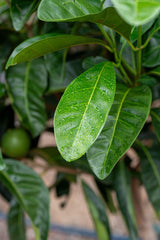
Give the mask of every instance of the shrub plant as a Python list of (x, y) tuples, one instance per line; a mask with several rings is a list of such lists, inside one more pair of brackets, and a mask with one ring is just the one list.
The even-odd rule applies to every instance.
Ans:
[[(129, 232), (130, 240), (138, 239), (138, 233), (133, 201), (135, 191), (134, 182), (135, 178), (139, 184), (143, 184), (158, 218), (160, 217), (160, 165), (159, 160), (160, 152), (159, 148), (160, 134), (160, 85), (159, 81), (160, 71), (160, 18), (159, 14), (160, 6), (159, 0), (149, 1), (132, 0), (128, 1), (114, 0), (34, 0), (30, 1), (20, 0), (0, 0), (0, 29), (1, 33), (0, 48), (0, 133), (2, 153), (0, 160), (0, 192), (10, 203), (10, 210), (8, 214), (8, 225), (10, 240), (25, 240), (24, 212), (26, 212), (31, 221), (35, 234), (35, 240), (47, 240), (49, 225), (49, 191), (55, 188), (58, 197), (69, 193), (70, 184), (83, 172), (92, 175), (102, 196), (98, 196), (83, 180), (82, 186), (99, 240), (105, 240), (110, 239), (110, 230), (106, 207), (112, 212), (116, 211), (112, 197), (112, 190), (116, 193), (118, 204)], [(23, 162), (25, 156), (30, 163), (38, 154), (48, 165), (58, 170), (56, 181), (47, 189), (40, 176)], [(12, 143), (7, 129), (22, 127), (23, 130), (9, 130), (23, 132), (27, 139), (26, 151), (22, 155), (9, 153)], [(53, 129), (47, 124), (48, 120), (53, 119), (54, 131), (57, 147), (38, 148), (38, 140), (43, 131), (53, 133)], [(138, 160), (136, 163), (130, 152), (137, 156)], [(29, 149), (28, 136), (30, 136), (31, 144)], [(4, 139), (7, 134), (9, 139)], [(23, 140), (23, 135), (18, 138)], [(18, 161), (19, 157), (24, 157)]]

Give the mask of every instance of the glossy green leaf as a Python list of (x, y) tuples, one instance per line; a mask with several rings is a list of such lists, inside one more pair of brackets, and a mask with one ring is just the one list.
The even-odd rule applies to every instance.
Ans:
[(85, 182), (82, 182), (82, 185), (85, 197), (94, 223), (98, 239), (101, 240), (109, 240), (110, 238), (110, 232), (108, 219), (106, 213), (106, 208), (103, 202), (93, 191)]
[(129, 148), (133, 143), (143, 126), (148, 116), (150, 110), (151, 100), (151, 93), (150, 89), (146, 86), (141, 86), (134, 88), (128, 88), (123, 85), (118, 85), (117, 88), (114, 101), (111, 109), (108, 116), (107, 121), (99, 137), (92, 146), (87, 153), (87, 157), (90, 165), (93, 171), (97, 176), (98, 178), (103, 179), (107, 177), (110, 173), (115, 165), (118, 161)]
[(67, 61), (64, 61), (64, 57), (65, 51), (60, 51), (55, 53), (51, 53), (44, 56), (45, 61), (47, 69), (49, 73), (49, 82), (47, 90), (48, 93), (63, 90), (70, 84), (72, 80), (82, 73), (83, 70), (81, 64), (82, 66), (81, 61), (80, 59)]
[(143, 60), (142, 62), (143, 66), (148, 67), (155, 67), (159, 65), (160, 61), (160, 56), (159, 52), (160, 44), (160, 35), (159, 30), (151, 39), (149, 43), (145, 49), (143, 51)]
[(43, 35), (37, 36), (29, 39), (25, 41), (15, 48), (10, 57), (7, 63), (6, 68), (10, 67), (9, 66), (24, 62), (33, 60), (34, 59), (49, 53), (73, 46), (85, 44), (98, 44), (104, 46), (105, 46), (105, 42), (102, 41), (102, 40), (80, 36), (63, 34), (57, 34), (49, 33)]
[(160, 153), (159, 146), (155, 147), (152, 147), (152, 149), (149, 149), (146, 147), (140, 142), (136, 142), (136, 150), (139, 155), (141, 159), (140, 163), (141, 167), (141, 170), (142, 180), (147, 192), (149, 199), (151, 202), (155, 210), (158, 217), (159, 219), (160, 217), (160, 163), (159, 159)]
[(34, 149), (30, 152), (31, 156), (38, 156), (45, 160), (49, 165), (56, 166), (64, 167), (74, 169), (79, 169), (84, 172), (90, 173), (92, 172), (90, 168), (85, 155), (76, 161), (72, 162), (67, 162), (63, 159), (58, 150), (57, 147), (45, 147), (43, 148), (38, 148)]
[(0, 152), (0, 171), (4, 170), (6, 166), (3, 159), (1, 152), (1, 149)]
[(157, 15), (158, 15), (160, 8), (160, 1), (158, 0), (150, 0), (152, 1), (144, 0), (129, 0), (131, 1), (125, 0), (112, 0), (113, 3), (117, 11), (124, 20), (132, 25), (140, 25), (144, 24), (148, 22)]
[(16, 199), (20, 205), (28, 215), (32, 223), (35, 233), (35, 240), (47, 240), (48, 231), (49, 225), (49, 194), (47, 189), (39, 175), (30, 168), (20, 162), (10, 159), (5, 159), (6, 165), (6, 169), (0, 172), (0, 179), (13, 195)]
[(8, 219), (8, 227), (10, 240), (26, 240), (25, 229), (25, 224), (24, 213), (23, 209), (18, 202), (14, 199), (13, 199), (11, 203), (10, 209), (9, 211), (7, 221)]
[(44, 103), (42, 100), (42, 96), (47, 86), (47, 74), (46, 69), (44, 65), (44, 61), (41, 59), (37, 59), (32, 62), (26, 63), (10, 68), (7, 72), (6, 78), (7, 84), (7, 91), (14, 109), (18, 115), (22, 123), (31, 133), (34, 137), (40, 134), (44, 130), (46, 122), (46, 116)]
[(69, 85), (61, 99), (55, 113), (54, 120), (55, 136), (57, 145), (60, 152), (65, 160), (70, 161), (76, 160), (86, 153), (86, 152), (93, 143), (97, 137), (100, 133), (104, 125), (114, 98), (115, 88), (115, 74), (113, 64), (110, 62), (103, 62), (86, 71), (78, 77)]
[(22, 29), (25, 23), (29, 18), (34, 11), (35, 11), (38, 6), (38, 2), (39, 4), (40, 0), (29, 0), (25, 1), (19, 0), (11, 0), (11, 15), (14, 28), (18, 31)]
[(123, 161), (121, 161), (116, 168), (114, 174), (114, 188), (116, 192), (118, 202), (119, 206), (129, 232), (130, 238), (132, 240), (136, 240), (138, 239), (138, 235), (136, 221), (134, 210), (133, 199), (132, 201), (131, 184), (131, 178), (129, 170), (125, 167), (125, 165)]
[(151, 115), (153, 124), (155, 131), (156, 134), (159, 141), (160, 141), (160, 108), (153, 108), (151, 111)]
[(64, 22), (72, 21), (70, 22), (76, 21), (85, 22), (87, 21), (100, 24), (106, 25), (106, 26), (111, 28), (122, 35), (126, 38), (129, 38), (131, 27), (125, 22), (122, 19), (117, 13), (113, 7), (108, 7), (104, 9), (102, 5), (102, 1), (98, 0), (94, 1), (88, 0), (70, 1), (60, 0), (62, 1), (54, 0), (55, 1), (49, 0), (42, 0), (42, 1), (38, 9), (38, 16), (40, 20), (52, 22), (61, 22), (66, 21)]

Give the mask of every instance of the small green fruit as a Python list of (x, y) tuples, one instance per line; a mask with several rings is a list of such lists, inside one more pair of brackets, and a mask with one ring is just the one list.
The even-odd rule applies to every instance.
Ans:
[(12, 129), (10, 130), (9, 130), (3, 135), (1, 145), (3, 152), (6, 156), (14, 158), (18, 158), (25, 157), (30, 147), (30, 139), (28, 134), (22, 129)]

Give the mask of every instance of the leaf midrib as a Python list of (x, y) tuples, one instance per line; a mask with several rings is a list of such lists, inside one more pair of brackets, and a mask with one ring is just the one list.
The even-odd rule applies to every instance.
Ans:
[(93, 88), (92, 92), (87, 105), (86, 104), (86, 108), (84, 112), (80, 123), (78, 128), (73, 142), (71, 148), (72, 149), (75, 143), (77, 136), (78, 135), (83, 122), (85, 117), (85, 115), (91, 102), (92, 98), (96, 88), (101, 76), (103, 71), (105, 67), (108, 63), (107, 61), (106, 65), (105, 63), (101, 70), (98, 76), (94, 87)]
[(125, 93), (119, 106), (119, 108), (116, 118), (114, 126), (112, 135), (111, 140), (106, 153), (105, 156), (103, 166), (101, 173), (103, 176), (104, 172), (105, 166), (106, 165), (107, 157), (109, 153), (114, 137), (114, 136), (116, 129), (120, 113), (125, 99), (129, 92), (130, 92), (131, 88), (127, 89), (126, 93)]

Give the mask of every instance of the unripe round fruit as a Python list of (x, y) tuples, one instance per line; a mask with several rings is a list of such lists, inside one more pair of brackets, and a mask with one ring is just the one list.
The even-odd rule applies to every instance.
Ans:
[(14, 158), (18, 158), (25, 157), (30, 147), (30, 138), (28, 134), (22, 129), (12, 129), (10, 130), (9, 130), (3, 135), (1, 145), (3, 152), (6, 156)]

